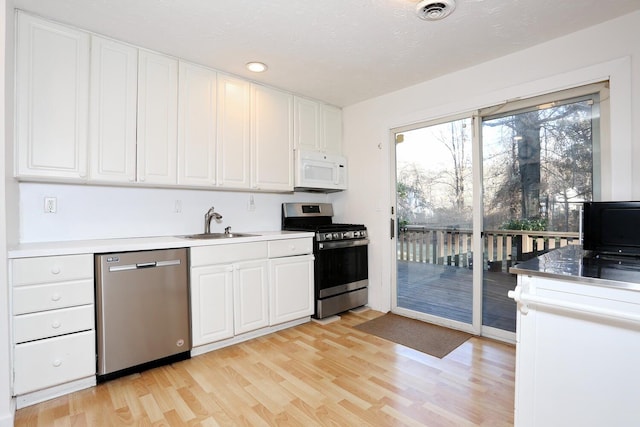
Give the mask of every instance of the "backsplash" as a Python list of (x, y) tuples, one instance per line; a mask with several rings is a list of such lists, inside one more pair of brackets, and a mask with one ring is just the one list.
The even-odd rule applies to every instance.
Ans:
[[(21, 183), (19, 187), (20, 195), (20, 243), (93, 239), (161, 236), (200, 233), (204, 228), (204, 214), (212, 205), (223, 217), (220, 223), (211, 223), (211, 231), (218, 232), (229, 226), (237, 232), (281, 230), (281, 202), (330, 202), (331, 194), (305, 193), (280, 194), (198, 190), (141, 188), (31, 183)], [(45, 198), (56, 198), (56, 213), (45, 213)], [(249, 206), (253, 198), (253, 208)]]

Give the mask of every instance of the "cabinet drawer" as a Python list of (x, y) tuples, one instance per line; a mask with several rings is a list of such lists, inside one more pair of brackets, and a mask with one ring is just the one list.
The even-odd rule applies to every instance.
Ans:
[(198, 266), (240, 262), (245, 260), (262, 259), (266, 259), (268, 253), (267, 242), (254, 242), (250, 243), (230, 244), (208, 246), (194, 247), (190, 248), (190, 258), (191, 266)]
[(82, 306), (22, 315), (14, 317), (14, 338), (16, 343), (20, 343), (45, 338), (94, 329), (94, 319), (95, 317), (93, 304)]
[(13, 314), (15, 315), (82, 305), (93, 304), (94, 300), (94, 286), (93, 279), (70, 282), (38, 285), (13, 287)]
[(15, 373), (14, 393), (18, 395), (82, 378), (95, 375), (96, 371), (95, 346), (95, 335), (93, 331), (89, 331), (15, 345), (14, 369)]
[(80, 255), (58, 256), (14, 259), (12, 262), (12, 282), (13, 286), (19, 286), (43, 283), (59, 282), (82, 279), (93, 278), (93, 257), (90, 253)]
[(310, 238), (299, 238), (297, 239), (291, 239), (271, 241), (268, 242), (268, 250), (269, 258), (274, 258), (298, 255), (313, 253), (313, 240)]

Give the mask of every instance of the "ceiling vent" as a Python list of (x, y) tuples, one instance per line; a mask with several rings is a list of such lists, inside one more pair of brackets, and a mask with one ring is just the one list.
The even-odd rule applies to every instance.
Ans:
[(441, 0), (437, 1), (431, 0), (422, 0), (417, 4), (416, 13), (420, 19), (431, 21), (440, 20), (451, 14), (456, 8), (455, 0)]

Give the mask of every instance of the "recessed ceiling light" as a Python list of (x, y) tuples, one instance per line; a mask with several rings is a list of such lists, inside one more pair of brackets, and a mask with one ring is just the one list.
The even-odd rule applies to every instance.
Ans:
[(267, 70), (267, 65), (261, 62), (257, 62), (253, 61), (255, 62), (249, 62), (246, 64), (246, 68), (250, 71), (254, 72), (259, 73), (263, 72)]

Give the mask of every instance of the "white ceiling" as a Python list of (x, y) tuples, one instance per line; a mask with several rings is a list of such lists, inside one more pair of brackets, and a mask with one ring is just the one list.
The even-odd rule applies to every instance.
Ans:
[[(13, 0), (16, 7), (65, 23), (251, 79), (340, 106), (345, 106), (508, 54), (640, 9), (640, 0), (459, 0), (453, 14), (441, 21), (430, 22), (419, 19), (415, 14), (416, 0), (40, 0)], [(268, 63), (269, 71), (259, 75), (246, 72), (244, 64), (252, 59)]]

